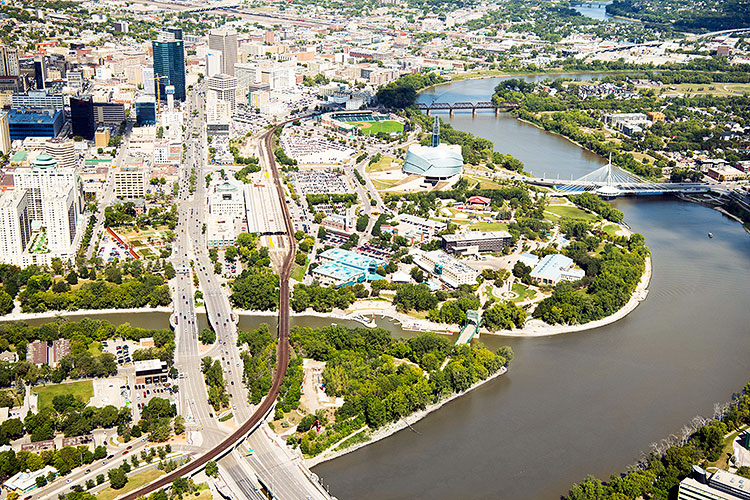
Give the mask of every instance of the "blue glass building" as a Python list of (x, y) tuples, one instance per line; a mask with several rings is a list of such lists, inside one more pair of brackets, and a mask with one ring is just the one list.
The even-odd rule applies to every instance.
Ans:
[(167, 76), (167, 78), (161, 78), (156, 81), (159, 87), (162, 99), (166, 99), (166, 86), (171, 85), (175, 86), (175, 92), (174, 96), (176, 100), (184, 101), (186, 96), (185, 87), (185, 63), (184, 46), (182, 40), (177, 40), (173, 41), (152, 41), (154, 68), (154, 76)]
[(156, 101), (152, 98), (147, 97), (138, 99), (135, 103), (136, 121), (138, 126), (151, 125), (156, 124)]
[(10, 140), (22, 140), (28, 137), (48, 137), (53, 138), (57, 136), (61, 130), (64, 124), (64, 119), (62, 111), (44, 110), (20, 110), (12, 109), (8, 115)]

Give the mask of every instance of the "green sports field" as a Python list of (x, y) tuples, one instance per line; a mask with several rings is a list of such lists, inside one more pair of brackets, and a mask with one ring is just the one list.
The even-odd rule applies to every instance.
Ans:
[(370, 134), (385, 133), (392, 133), (397, 132), (399, 133), (403, 131), (403, 124), (392, 120), (386, 120), (382, 121), (351, 122), (350, 123), (359, 127), (363, 133), (370, 135)]

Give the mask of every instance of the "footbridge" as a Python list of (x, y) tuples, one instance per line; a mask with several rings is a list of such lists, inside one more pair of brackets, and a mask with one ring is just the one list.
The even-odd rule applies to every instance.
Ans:
[(457, 345), (468, 344), (473, 338), (478, 337), (481, 323), (481, 310), (468, 310), (466, 313), (466, 319), (459, 335), (455, 343)]
[(710, 191), (710, 185), (702, 182), (656, 183), (647, 181), (610, 163), (578, 179), (565, 180), (540, 178), (526, 178), (525, 181), (531, 184), (553, 188), (560, 192), (568, 194), (578, 194), (584, 192), (591, 192), (605, 198), (612, 198), (624, 196), (635, 196), (673, 194), (688, 194), (705, 193)]
[(432, 111), (448, 111), (451, 117), (455, 111), (471, 111), (472, 115), (476, 115), (478, 110), (493, 110), (496, 115), (501, 111), (520, 107), (518, 103), (506, 102), (495, 103), (490, 101), (480, 101), (478, 102), (460, 102), (448, 103), (444, 102), (418, 103), (417, 107), (429, 116)]

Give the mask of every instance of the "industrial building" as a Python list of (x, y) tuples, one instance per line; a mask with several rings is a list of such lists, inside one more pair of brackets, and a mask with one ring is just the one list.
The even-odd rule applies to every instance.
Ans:
[(442, 235), (442, 246), (448, 253), (471, 254), (475, 254), (480, 252), (501, 251), (506, 247), (512, 244), (512, 235), (506, 231), (492, 231), (488, 232), (476, 231), (469, 231), (462, 233)]
[(574, 268), (574, 261), (568, 257), (561, 254), (551, 254), (542, 258), (530, 273), (530, 277), (535, 280), (540, 284), (553, 286), (562, 281), (576, 281), (581, 279), (586, 275), (583, 270)]
[(457, 288), (463, 284), (474, 285), (480, 273), (466, 264), (450, 256), (441, 250), (436, 250), (427, 252), (417, 251), (414, 252), (415, 257), (414, 262), (417, 266), (441, 279), (445, 284), (453, 288)]
[(321, 264), (312, 271), (313, 276), (323, 286), (342, 286), (382, 279), (381, 275), (377, 274), (377, 268), (386, 264), (383, 260), (355, 253), (351, 251), (334, 248), (322, 252), (318, 257)]

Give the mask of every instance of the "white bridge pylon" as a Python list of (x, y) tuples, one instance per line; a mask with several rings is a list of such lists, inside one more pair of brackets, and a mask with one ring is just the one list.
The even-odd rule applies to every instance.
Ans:
[(575, 180), (562, 183), (556, 186), (559, 191), (572, 193), (586, 191), (591, 191), (601, 196), (608, 197), (613, 197), (635, 191), (659, 191), (662, 187), (658, 184), (646, 181), (634, 174), (626, 171), (612, 164), (610, 159), (609, 163)]

